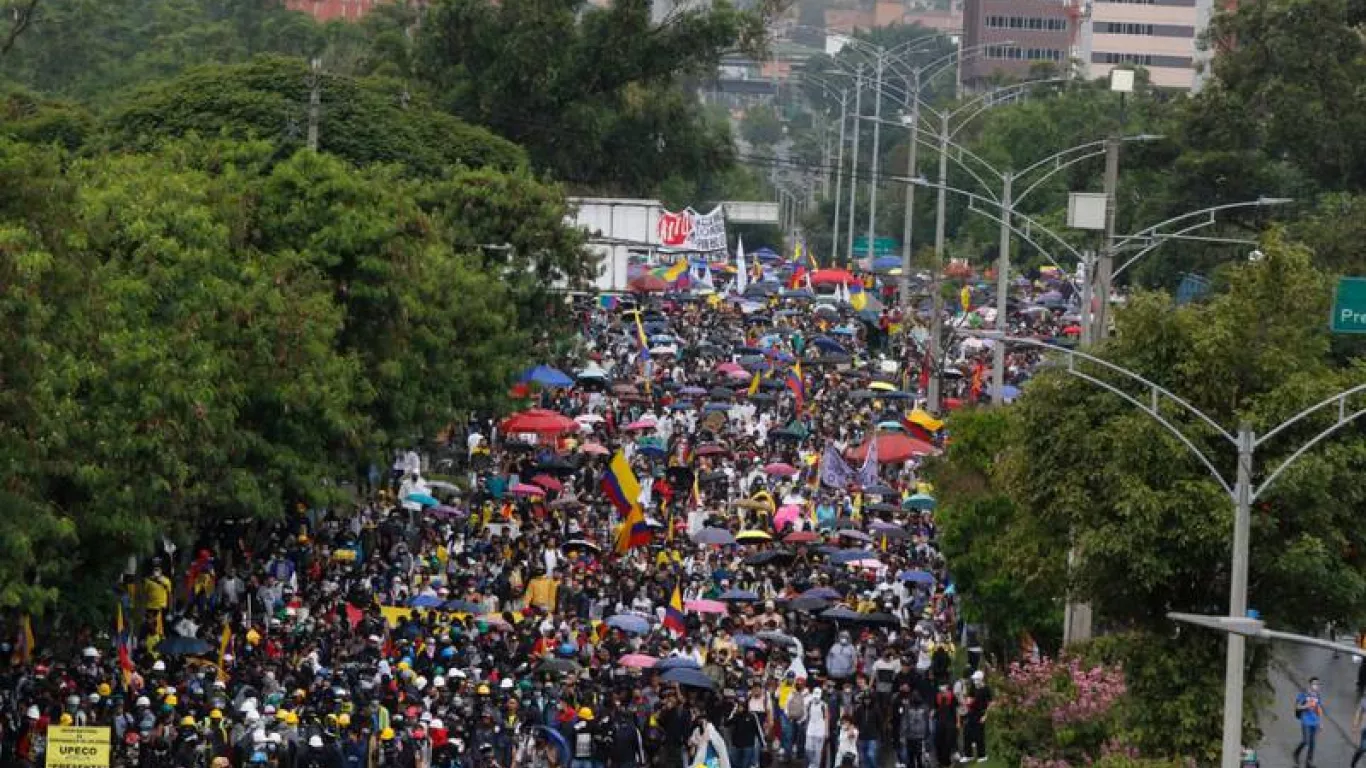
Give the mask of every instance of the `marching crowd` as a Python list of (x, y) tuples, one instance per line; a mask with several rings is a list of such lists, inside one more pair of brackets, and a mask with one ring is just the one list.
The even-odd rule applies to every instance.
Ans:
[(580, 346), (561, 371), (542, 367), (528, 375), (523, 394), (540, 406), (503, 421), (472, 419), (442, 436), (449, 453), (405, 454), (346, 508), (298, 508), (272, 527), (229, 521), (203, 533), (188, 553), (170, 549), (131, 572), (117, 593), (117, 626), (35, 644), (31, 638), (0, 648), (0, 756), (5, 764), (40, 767), (60, 727), (108, 727), (111, 764), (144, 768), (423, 768), (541, 766), (584, 768), (749, 768), (777, 765), (817, 768), (902, 768), (985, 760), (992, 698), (974, 631), (961, 622), (952, 583), (936, 548), (932, 490), (918, 476), (919, 461), (943, 444), (940, 424), (914, 408), (913, 375), (868, 350), (869, 328), (849, 308), (776, 294), (745, 301), (655, 296), (629, 307), (605, 300), (582, 306)]

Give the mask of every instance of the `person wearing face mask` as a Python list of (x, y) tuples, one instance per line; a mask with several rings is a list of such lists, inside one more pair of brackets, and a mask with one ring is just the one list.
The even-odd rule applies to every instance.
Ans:
[(1313, 768), (1313, 762), (1317, 735), (1325, 713), (1320, 692), (1320, 680), (1315, 677), (1309, 680), (1309, 689), (1297, 695), (1295, 703), (1295, 713), (1300, 722), (1302, 738), (1293, 753), (1295, 762), (1298, 766), (1301, 753), (1307, 749), (1306, 768)]
[(831, 679), (842, 680), (852, 677), (856, 669), (857, 650), (852, 643), (848, 631), (841, 631), (837, 643), (832, 646), (827, 654), (826, 663), (826, 670)]
[(894, 712), (893, 722), (896, 724), (897, 752), (898, 757), (897, 768), (922, 768), (925, 764), (925, 743), (929, 733), (929, 713), (918, 693), (912, 691), (909, 683), (902, 683)]
[(813, 687), (807, 703), (807, 716), (805, 745), (808, 768), (822, 768), (825, 744), (828, 738), (830, 718), (828, 705), (824, 700), (823, 691), (818, 687)]

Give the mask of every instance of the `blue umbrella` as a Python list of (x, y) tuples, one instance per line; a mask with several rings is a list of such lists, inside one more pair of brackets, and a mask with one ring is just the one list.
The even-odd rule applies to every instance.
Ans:
[(710, 545), (729, 545), (735, 543), (735, 538), (730, 532), (724, 529), (711, 527), (701, 529), (694, 538), (694, 541), (699, 544)]
[(935, 499), (929, 495), (918, 493), (908, 498), (903, 504), (904, 507), (911, 509), (924, 510), (926, 511), (935, 509), (936, 504)]
[(408, 606), (415, 608), (433, 608), (441, 606), (443, 602), (439, 597), (432, 595), (420, 595), (412, 598), (408, 601)]
[(406, 501), (414, 502), (424, 506), (436, 506), (439, 504), (438, 500), (431, 496), (426, 494), (416, 493), (410, 493), (405, 498)]
[(756, 593), (747, 590), (731, 589), (720, 594), (717, 599), (724, 601), (756, 601), (760, 598)]
[(692, 669), (696, 670), (701, 669), (699, 665), (691, 659), (682, 657), (670, 657), (662, 660), (656, 665), (655, 669), (660, 670)]
[(833, 600), (837, 600), (841, 598), (841, 594), (835, 589), (828, 587), (815, 587), (801, 593), (800, 597)]
[(877, 553), (871, 550), (857, 549), (847, 549), (831, 555), (829, 559), (833, 563), (840, 565), (865, 559), (877, 559)]
[(645, 634), (649, 632), (650, 628), (649, 621), (643, 617), (629, 614), (620, 614), (609, 617), (605, 621), (606, 625), (634, 634)]
[(652, 459), (660, 459), (667, 455), (667, 451), (664, 447), (654, 444), (647, 444), (639, 447), (638, 452)]
[(569, 746), (563, 735), (556, 730), (543, 725), (535, 725), (531, 730), (538, 733), (543, 733), (548, 742), (555, 744), (556, 747), (560, 754), (560, 758), (559, 765), (567, 765), (570, 763), (571, 753)]
[(705, 403), (703, 410), (707, 412), (720, 411), (728, 411), (732, 406), (726, 403), (713, 402)]
[(699, 669), (687, 667), (668, 669), (661, 677), (661, 681), (674, 683), (685, 686), (710, 690), (714, 688), (714, 682)]
[(445, 610), (458, 613), (479, 614), (484, 613), (484, 609), (481, 605), (465, 600), (456, 599), (446, 602), (443, 606)]
[(574, 386), (574, 380), (564, 373), (552, 367), (544, 365), (539, 365), (528, 370), (521, 376), (520, 381), (526, 383), (534, 383), (547, 388), (565, 388)]
[(1019, 397), (1021, 392), (1019, 388), (1011, 385), (1004, 385), (1001, 390), (1003, 398), (1007, 402), (1012, 401)]
[(754, 636), (746, 634), (737, 634), (732, 637), (733, 642), (741, 649), (758, 649), (763, 647), (762, 641)]
[(810, 344), (815, 347), (824, 351), (830, 351), (847, 354), (845, 347), (837, 341), (827, 336), (816, 336), (810, 340)]
[(935, 580), (932, 574), (919, 570), (906, 570), (899, 573), (899, 579), (903, 581), (924, 584), (933, 584)]
[(680, 394), (691, 396), (705, 395), (708, 391), (707, 389), (696, 386), (686, 386), (679, 390)]
[(858, 613), (847, 607), (843, 606), (836, 606), (825, 611), (820, 614), (821, 618), (846, 621), (860, 620), (863, 617)]

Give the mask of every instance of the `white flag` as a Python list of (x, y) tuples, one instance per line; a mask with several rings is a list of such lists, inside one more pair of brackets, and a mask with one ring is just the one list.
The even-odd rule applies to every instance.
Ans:
[(736, 255), (737, 273), (736, 279), (734, 283), (735, 293), (743, 295), (747, 287), (747, 268), (743, 246), (742, 238), (737, 237), (737, 251)]

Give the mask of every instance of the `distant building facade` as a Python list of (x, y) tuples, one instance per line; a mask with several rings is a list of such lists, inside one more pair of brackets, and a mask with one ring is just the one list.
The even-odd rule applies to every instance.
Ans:
[(1077, 7), (1061, 0), (966, 0), (963, 17), (965, 47), (982, 50), (965, 58), (963, 69), (963, 81), (970, 86), (984, 83), (994, 76), (1004, 76), (1017, 79), (1026, 77), (1036, 62), (1048, 62), (1064, 72), (1075, 55), (1080, 21)]
[(308, 13), (320, 21), (328, 21), (336, 19), (350, 21), (358, 20), (371, 9), (393, 0), (286, 0), (285, 5), (289, 9)]

